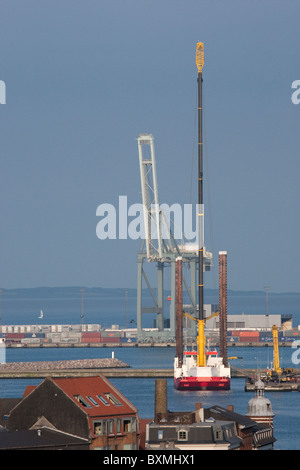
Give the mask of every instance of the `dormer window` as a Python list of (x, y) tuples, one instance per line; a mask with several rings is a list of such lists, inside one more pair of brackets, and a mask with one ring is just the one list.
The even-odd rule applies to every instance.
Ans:
[(97, 397), (104, 405), (109, 406), (109, 404), (107, 400), (102, 396), (101, 395), (97, 395)]
[(122, 404), (115, 396), (110, 393), (106, 393), (104, 394), (107, 399), (108, 400), (113, 404), (117, 406), (122, 406)]
[(90, 408), (92, 407), (82, 396), (78, 395), (74, 395), (74, 399), (79, 402), (82, 406), (86, 408)]
[(218, 428), (214, 429), (214, 437), (216, 441), (224, 440), (223, 439), (223, 433), (222, 428)]
[(188, 431), (184, 429), (180, 429), (178, 432), (177, 437), (178, 441), (187, 441), (188, 439)]
[(94, 406), (99, 406), (99, 402), (98, 404), (94, 398), (93, 397), (89, 396), (88, 396), (87, 397), (91, 402)]

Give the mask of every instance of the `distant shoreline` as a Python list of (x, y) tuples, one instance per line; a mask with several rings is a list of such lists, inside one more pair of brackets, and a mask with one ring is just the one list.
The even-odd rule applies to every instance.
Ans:
[[(8, 293), (35, 293), (45, 293), (53, 292), (65, 294), (68, 293), (73, 293), (80, 296), (82, 291), (85, 293), (94, 294), (99, 294), (109, 292), (120, 293), (123, 297), (125, 290), (129, 294), (136, 293), (137, 289), (136, 288), (108, 287), (98, 287), (76, 286), (59, 286), (55, 287), (39, 286), (40, 287), (14, 288), (10, 288), (0, 287), (1, 294)], [(227, 293), (229, 296), (250, 295), (260, 295), (264, 297), (266, 295), (264, 290), (242, 290), (228, 289)], [(300, 292), (274, 292), (270, 291), (268, 296), (287, 295), (300, 295)], [(218, 289), (208, 288), (205, 291), (207, 295), (213, 295), (218, 293)], [(169, 293), (169, 289), (165, 289), (164, 292)], [(146, 287), (143, 291), (147, 291)]]

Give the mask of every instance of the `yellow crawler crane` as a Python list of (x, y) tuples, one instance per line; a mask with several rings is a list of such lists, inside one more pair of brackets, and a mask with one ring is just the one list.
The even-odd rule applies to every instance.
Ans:
[(294, 368), (281, 368), (280, 365), (279, 352), (278, 329), (279, 328), (275, 325), (272, 326), (273, 346), (273, 367), (267, 372), (267, 376), (262, 378), (263, 381), (279, 382), (296, 381), (296, 376)]
[(288, 368), (282, 369), (280, 366), (279, 354), (278, 331), (278, 327), (274, 324), (272, 328), (273, 342), (273, 369), (268, 373), (269, 380), (274, 380), (284, 382), (292, 380), (295, 376), (294, 372), (295, 372), (293, 368)]

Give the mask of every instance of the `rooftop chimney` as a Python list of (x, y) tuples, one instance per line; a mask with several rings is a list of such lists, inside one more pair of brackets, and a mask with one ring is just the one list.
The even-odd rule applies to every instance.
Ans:
[(220, 355), (223, 359), (224, 366), (228, 368), (227, 345), (227, 251), (220, 251), (219, 254), (219, 323), (220, 345)]
[(182, 282), (182, 257), (176, 258), (176, 263), (175, 267), (176, 271), (176, 356), (178, 359), (178, 366), (182, 368), (183, 356), (183, 317), (182, 319), (183, 313), (183, 305)]
[(203, 422), (205, 421), (204, 414), (204, 408), (203, 408), (201, 403), (196, 403), (195, 421), (198, 422)]
[(165, 379), (156, 379), (155, 382), (155, 422), (157, 423), (163, 420), (167, 419), (167, 380)]

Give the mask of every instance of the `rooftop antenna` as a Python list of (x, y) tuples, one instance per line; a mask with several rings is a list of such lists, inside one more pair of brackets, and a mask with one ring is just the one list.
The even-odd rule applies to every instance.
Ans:
[(266, 314), (268, 317), (269, 313), (269, 299), (268, 295), (270, 288), (270, 286), (266, 286), (264, 287), (266, 294)]
[(124, 301), (125, 307), (125, 327), (128, 328), (128, 288), (126, 288), (125, 291), (125, 297)]
[(82, 324), (84, 324), (84, 289), (82, 288), (80, 289), (81, 299), (81, 316), (80, 314)]

